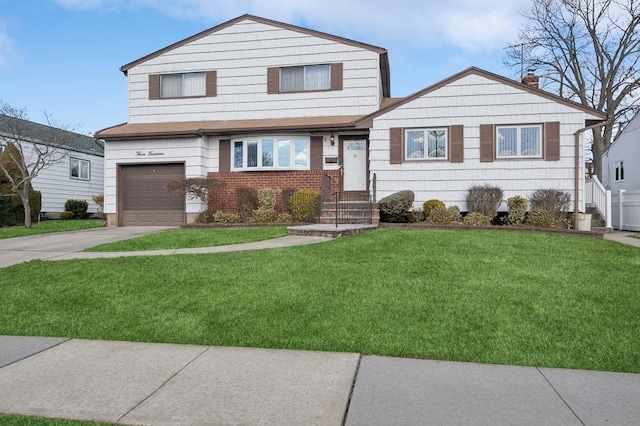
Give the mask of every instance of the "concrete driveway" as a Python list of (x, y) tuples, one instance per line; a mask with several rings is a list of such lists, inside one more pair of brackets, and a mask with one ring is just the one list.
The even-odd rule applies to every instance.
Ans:
[(5, 267), (36, 259), (47, 260), (65, 256), (71, 253), (81, 252), (88, 248), (107, 243), (134, 238), (175, 228), (177, 227), (143, 226), (138, 227), (107, 227), (76, 231), (44, 234), (0, 240), (0, 267)]

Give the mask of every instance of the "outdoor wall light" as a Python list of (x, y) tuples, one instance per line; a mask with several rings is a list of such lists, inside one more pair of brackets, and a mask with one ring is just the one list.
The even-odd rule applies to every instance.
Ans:
[(335, 143), (335, 138), (333, 132), (330, 137), (330, 144), (333, 146)]

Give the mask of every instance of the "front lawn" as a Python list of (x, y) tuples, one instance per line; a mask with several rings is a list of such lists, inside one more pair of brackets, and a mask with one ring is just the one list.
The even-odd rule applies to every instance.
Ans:
[(87, 250), (93, 252), (134, 251), (186, 248), (209, 247), (260, 241), (289, 235), (286, 226), (278, 226), (276, 227), (248, 227), (226, 228), (187, 228), (173, 229), (159, 233), (142, 236), (137, 238), (110, 243), (94, 247)]
[(86, 220), (49, 220), (43, 221), (38, 224), (34, 224), (29, 228), (25, 228), (24, 226), (4, 227), (0, 227), (0, 239), (19, 237), (47, 233), (72, 231), (102, 227), (104, 227), (104, 221), (97, 219), (88, 219)]
[(73, 337), (77, 338), (353, 352), (368, 354), (504, 364), (635, 372), (640, 372), (640, 249), (604, 240), (573, 236), (483, 230), (381, 229), (368, 233), (309, 246), (231, 253), (42, 262), (34, 261), (0, 269), (0, 334)]

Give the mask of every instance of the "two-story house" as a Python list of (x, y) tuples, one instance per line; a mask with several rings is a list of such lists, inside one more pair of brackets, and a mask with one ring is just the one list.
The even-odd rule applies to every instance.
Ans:
[(558, 188), (572, 193), (576, 211), (583, 208), (584, 171), (582, 129), (588, 125), (605, 120), (607, 115), (539, 90), (532, 75), (533, 85), (510, 80), (473, 67), (403, 99), (391, 99), (389, 62), (386, 49), (307, 29), (246, 14), (169, 46), (121, 67), (129, 82), (129, 122), (100, 131), (97, 136), (105, 140), (105, 210), (110, 225), (149, 224), (179, 224), (192, 221), (207, 206), (163, 190), (167, 181), (187, 177), (214, 177), (228, 184), (212, 205), (233, 210), (236, 187), (287, 189), (319, 188), (323, 174), (331, 178), (331, 191), (371, 192), (375, 175), (377, 199), (406, 188), (416, 193), (416, 205), (434, 197), (465, 210), (465, 193), (473, 184), (492, 184), (501, 187), (507, 196), (527, 196), (537, 188)]

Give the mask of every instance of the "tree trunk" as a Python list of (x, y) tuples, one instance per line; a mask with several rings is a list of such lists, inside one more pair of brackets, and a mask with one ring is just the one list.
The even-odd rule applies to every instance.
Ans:
[(23, 206), (24, 210), (24, 228), (30, 228), (32, 224), (31, 219), (31, 209), (29, 197), (29, 190), (20, 190), (19, 193)]

